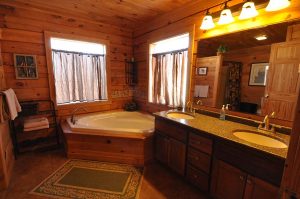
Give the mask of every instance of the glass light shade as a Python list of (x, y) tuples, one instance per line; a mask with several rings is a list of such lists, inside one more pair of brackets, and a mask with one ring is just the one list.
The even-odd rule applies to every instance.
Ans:
[(215, 26), (214, 21), (213, 23), (213, 19), (211, 15), (206, 15), (203, 19), (200, 29), (204, 30), (208, 30), (214, 28)]
[(289, 0), (270, 0), (268, 6), (266, 7), (266, 11), (275, 11), (283, 9), (287, 7), (291, 4)]
[(256, 10), (254, 2), (248, 1), (250, 2), (247, 2), (243, 5), (241, 13), (239, 17), (240, 20), (251, 18), (257, 16), (258, 14), (257, 10)]
[(231, 10), (229, 9), (224, 9), (221, 13), (220, 18), (218, 22), (219, 25), (232, 23), (234, 20), (232, 16)]

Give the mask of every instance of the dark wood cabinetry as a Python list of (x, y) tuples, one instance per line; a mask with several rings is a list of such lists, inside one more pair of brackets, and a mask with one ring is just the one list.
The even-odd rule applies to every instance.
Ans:
[(189, 182), (194, 185), (201, 189), (203, 191), (208, 192), (209, 190), (209, 185), (211, 166), (211, 158), (213, 143), (211, 139), (196, 134), (190, 131), (189, 136), (188, 146), (187, 169), (187, 175), (186, 177)]
[(214, 198), (223, 199), (242, 199), (243, 197), (244, 190), (247, 174), (236, 168), (222, 161), (216, 160), (214, 163), (212, 177), (211, 193)]
[(274, 199), (279, 198), (279, 188), (264, 181), (255, 177), (248, 175), (246, 183), (244, 198), (245, 199), (260, 199), (258, 198), (267, 199)]
[(169, 160), (168, 164), (171, 169), (183, 176), (185, 173), (185, 165), (186, 149), (186, 145), (174, 139), (170, 138), (169, 143)]
[(212, 177), (211, 193), (214, 198), (221, 199), (274, 199), (278, 198), (278, 194), (279, 188), (273, 185), (258, 178), (252, 176), (224, 162), (219, 160), (215, 160), (214, 163)]
[(278, 198), (279, 192), (279, 186), (281, 181), (284, 165), (284, 159), (253, 149), (241, 144), (221, 139), (212, 135), (197, 130), (173, 121), (157, 117), (155, 123), (155, 156), (157, 160), (166, 165), (171, 169), (185, 178), (190, 183), (197, 187), (201, 190), (210, 194), (213, 198), (222, 199), (274, 199)]
[(171, 168), (175, 172), (183, 176), (185, 175), (185, 169), (186, 149), (186, 143), (187, 137), (186, 139), (187, 134), (183, 128), (177, 127), (170, 123), (161, 121), (156, 119), (155, 128), (155, 156), (157, 160)]

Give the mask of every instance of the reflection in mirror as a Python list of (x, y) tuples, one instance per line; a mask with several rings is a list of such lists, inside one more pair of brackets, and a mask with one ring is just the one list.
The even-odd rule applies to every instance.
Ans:
[[(276, 110), (276, 107), (271, 107), (271, 99), (267, 99), (270, 93), (267, 88), (272, 88), (268, 84), (273, 78), (269, 77), (269, 66), (271, 54), (271, 47), (278, 43), (287, 42), (287, 36), (288, 28), (298, 23), (293, 22), (277, 24), (264, 27), (235, 33), (201, 40), (198, 42), (197, 57), (195, 65), (196, 67), (193, 80), (194, 84), (191, 90), (194, 97), (194, 101), (201, 99), (204, 105), (219, 108), (224, 104), (230, 104), (230, 110), (253, 114), (262, 115), (268, 114), (269, 111), (266, 107), (275, 111), (283, 111), (279, 115), (278, 119), (283, 119), (292, 120), (285, 115), (292, 110)], [(199, 72), (202, 68), (206, 68), (206, 73), (201, 75)], [(273, 69), (271, 76), (276, 76), (275, 74)]]

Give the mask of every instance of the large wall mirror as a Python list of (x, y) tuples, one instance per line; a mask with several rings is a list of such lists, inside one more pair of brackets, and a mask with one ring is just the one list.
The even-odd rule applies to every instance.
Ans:
[(191, 95), (194, 99), (194, 101), (201, 100), (204, 106), (214, 107), (219, 109), (223, 105), (230, 104), (229, 108), (233, 111), (257, 115), (264, 115), (269, 114), (274, 111), (277, 119), (291, 121), (293, 120), (293, 113), (296, 103), (297, 95), (299, 84), (299, 72), (300, 38), (296, 39), (292, 37), (292, 31), (300, 30), (300, 22), (288, 22), (284, 23), (271, 25), (264, 27), (225, 35), (206, 39), (198, 40), (197, 57), (195, 61), (192, 82)]

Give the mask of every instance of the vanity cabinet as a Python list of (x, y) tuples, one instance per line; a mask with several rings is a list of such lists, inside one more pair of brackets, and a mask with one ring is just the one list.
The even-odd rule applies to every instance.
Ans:
[(196, 186), (203, 191), (208, 192), (209, 190), (209, 185), (211, 166), (211, 159), (212, 149), (213, 143), (211, 139), (196, 134), (190, 131), (189, 136), (188, 146), (187, 165), (187, 172), (186, 179), (192, 184)]
[(213, 169), (212, 180), (211, 193), (214, 198), (221, 199), (255, 199), (259, 198), (270, 199), (276, 199), (278, 196), (279, 188), (273, 185), (258, 178), (252, 176), (220, 160), (215, 160)]
[(155, 156), (157, 160), (166, 165), (181, 176), (184, 176), (185, 172), (186, 149), (187, 133), (185, 129), (171, 123), (157, 119), (155, 121)]

